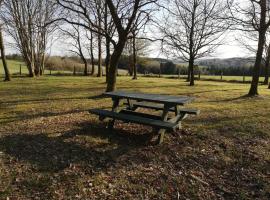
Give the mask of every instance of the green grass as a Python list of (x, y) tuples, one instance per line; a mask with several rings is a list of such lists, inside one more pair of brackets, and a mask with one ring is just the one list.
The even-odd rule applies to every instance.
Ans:
[(187, 106), (201, 110), (201, 114), (196, 117), (190, 117), (183, 122), (183, 130), (176, 135), (166, 134), (165, 143), (159, 146), (153, 146), (145, 143), (152, 131), (149, 127), (137, 125), (117, 123), (116, 130), (112, 132), (106, 129), (104, 124), (86, 110), (93, 108), (111, 108), (111, 99), (103, 99), (100, 95), (105, 91), (105, 79), (86, 77), (68, 77), (46, 76), (34, 79), (26, 78), (15, 78), (9, 83), (0, 82), (0, 199), (69, 199), (177, 199), (177, 195), (182, 199), (270, 199), (270, 90), (261, 85), (259, 91), (262, 97), (250, 98), (243, 98), (249, 88), (249, 84), (241, 84), (206, 81), (198, 81), (195, 87), (189, 87), (184, 80), (141, 77), (135, 81), (128, 77), (118, 77), (118, 89), (153, 93), (177, 95), (185, 95), (196, 97), (196, 101)]
[[(22, 76), (24, 76), (28, 75), (28, 71), (26, 66), (24, 62), (17, 61), (13, 60), (7, 60), (9, 70), (12, 75), (19, 76), (20, 74), (20, 64), (22, 67)], [(45, 70), (45, 74), (50, 75), (48, 74), (52, 73), (52, 75), (72, 75), (73, 73), (73, 71), (63, 70), (53, 70), (50, 72), (49, 70)], [(4, 72), (3, 65), (1, 59), (0, 60), (0, 78), (4, 76)], [(127, 70), (124, 70), (120, 69), (119, 72), (120, 75), (125, 75), (127, 74)], [(97, 65), (96, 67), (95, 65), (95, 71), (97, 74), (98, 69)], [(84, 72), (77, 72), (77, 74), (81, 74)], [(103, 71), (105, 72), (105, 67), (103, 67)], [(89, 64), (89, 68), (91, 67)]]
[[(20, 65), (22, 65), (22, 74), (27, 74), (28, 72), (28, 71), (25, 64), (23, 62), (11, 60), (7, 60), (8, 66), (11, 74), (19, 74), (20, 70)], [(3, 75), (4, 73), (3, 65), (1, 59), (0, 60), (0, 75)]]

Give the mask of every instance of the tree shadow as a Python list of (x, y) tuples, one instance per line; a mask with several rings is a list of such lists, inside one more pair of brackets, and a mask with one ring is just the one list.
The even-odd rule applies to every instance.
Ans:
[[(71, 165), (80, 164), (89, 169), (96, 172), (105, 170), (109, 167), (113, 166), (119, 156), (126, 154), (133, 149), (143, 147), (147, 142), (150, 137), (150, 135), (146, 133), (141, 135), (134, 135), (123, 130), (111, 131), (98, 125), (93, 125), (90, 123), (80, 124), (81, 129), (76, 129), (62, 134), (59, 136), (49, 136), (45, 134), (27, 135), (29, 134), (13, 134), (0, 138), (0, 151), (13, 157), (18, 160), (30, 163), (36, 170), (43, 172), (58, 172), (70, 167)], [(82, 144), (75, 139), (80, 136), (87, 137), (87, 140), (82, 139)]]
[(71, 114), (75, 114), (85, 112), (89, 111), (88, 110), (82, 109), (78, 109), (76, 110), (72, 110), (64, 112), (60, 112), (56, 113), (54, 112), (44, 112), (36, 114), (28, 115), (24, 113), (20, 114), (15, 115), (17, 116), (9, 117), (0, 117), (0, 120), (4, 120), (5, 121), (0, 123), (8, 123), (15, 122), (23, 120), (29, 120), (38, 118), (43, 117), (53, 117), (66, 115)]
[(101, 93), (103, 94), (100, 94), (88, 97), (88, 99), (94, 100), (98, 100), (103, 99), (107, 97), (108, 98), (105, 94)]
[(254, 96), (244, 95), (242, 96), (231, 98), (221, 100), (207, 101), (208, 102), (216, 103), (221, 102), (229, 102), (241, 100), (247, 101), (254, 100), (259, 100), (264, 98), (261, 96)]

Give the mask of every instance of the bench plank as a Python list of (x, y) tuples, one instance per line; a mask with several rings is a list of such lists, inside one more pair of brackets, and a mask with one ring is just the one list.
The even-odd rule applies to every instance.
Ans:
[(90, 113), (104, 117), (106, 117), (123, 121), (124, 122), (130, 122), (139, 124), (146, 125), (162, 129), (171, 130), (175, 130), (178, 126), (178, 124), (168, 122), (160, 121), (162, 120), (151, 119), (146, 117), (136, 116), (132, 114), (116, 113), (116, 112), (98, 109), (92, 109), (88, 111), (90, 112)]
[[(156, 110), (163, 110), (164, 108), (165, 107), (161, 104), (156, 104), (145, 102), (135, 102), (134, 104), (133, 102), (133, 107), (136, 108), (142, 107), (140, 108), (146, 108)], [(194, 115), (199, 115), (200, 113), (200, 111), (195, 109), (183, 108), (181, 108), (179, 109), (180, 113)], [(171, 112), (175, 112), (175, 108), (170, 108), (169, 111)], [(129, 103), (124, 103), (127, 104)]]
[(120, 113), (127, 114), (129, 114), (135, 116), (143, 117), (156, 120), (161, 120), (161, 116), (154, 115), (150, 114), (137, 112), (129, 110), (124, 110), (126, 109), (122, 110), (121, 109)]

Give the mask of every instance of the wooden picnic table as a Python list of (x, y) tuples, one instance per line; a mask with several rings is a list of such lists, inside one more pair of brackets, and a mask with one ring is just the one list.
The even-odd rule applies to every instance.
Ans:
[[(89, 112), (93, 114), (99, 115), (101, 120), (108, 118), (112, 119), (109, 124), (109, 128), (113, 128), (115, 120), (120, 120), (126, 122), (130, 122), (147, 125), (151, 126), (158, 129), (159, 138), (158, 141), (162, 144), (166, 130), (173, 130), (180, 129), (182, 120), (186, 118), (190, 114), (195, 115), (199, 114), (199, 111), (194, 109), (189, 109), (183, 108), (184, 105), (193, 101), (194, 98), (186, 96), (176, 96), (156, 94), (152, 94), (135, 92), (119, 91), (114, 92), (110, 92), (104, 93), (105, 96), (111, 98), (113, 102), (112, 111), (103, 110), (97, 109), (93, 109)], [(154, 110), (162, 110), (161, 116), (144, 113), (138, 111), (139, 108), (142, 108)], [(121, 101), (124, 101), (125, 108), (121, 110)], [(174, 116), (169, 116), (170, 111), (174, 113)]]

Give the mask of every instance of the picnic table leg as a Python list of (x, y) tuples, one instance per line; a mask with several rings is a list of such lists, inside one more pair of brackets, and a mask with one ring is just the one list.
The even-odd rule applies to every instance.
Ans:
[[(170, 107), (166, 105), (164, 105), (164, 108), (161, 119), (164, 121), (167, 121)], [(164, 129), (160, 129), (158, 135), (159, 133), (158, 142), (159, 144), (163, 143), (164, 137), (166, 130)]]
[[(117, 111), (120, 101), (119, 99), (113, 99), (115, 98), (112, 99), (113, 103), (112, 110), (113, 112), (117, 112)], [(113, 119), (109, 122), (108, 127), (109, 129), (113, 129), (115, 121), (115, 119)]]
[[(180, 112), (180, 107), (178, 106), (176, 106), (175, 109), (175, 115), (176, 117), (182, 114)], [(182, 121), (181, 123), (182, 119), (183, 116), (182, 115), (178, 122), (178, 129), (181, 130), (182, 126)]]
[(133, 100), (129, 99), (127, 99), (127, 105), (128, 103), (127, 108), (129, 110), (134, 111), (138, 108), (134, 107), (133, 103)]

